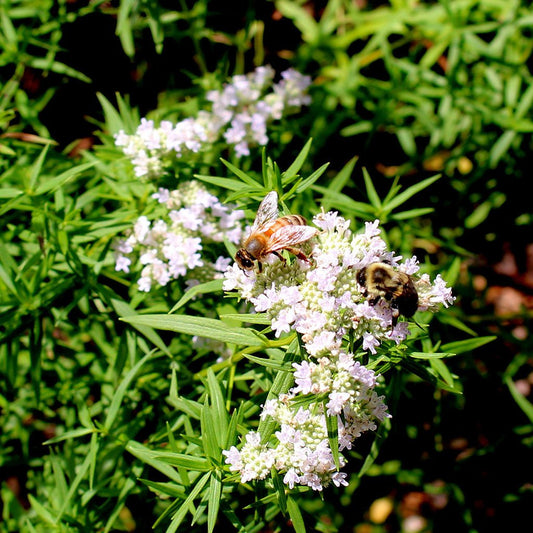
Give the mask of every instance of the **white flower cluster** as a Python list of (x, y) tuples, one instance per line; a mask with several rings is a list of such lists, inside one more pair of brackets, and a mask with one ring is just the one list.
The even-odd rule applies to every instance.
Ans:
[[(233, 447), (226, 454), (231, 470), (239, 472), (242, 480), (263, 479), (272, 467), (285, 474), (284, 482), (291, 487), (295, 484), (307, 485), (318, 491), (329, 483), (345, 484), (345, 475), (336, 471), (327, 437), (325, 415), (338, 417), (339, 451), (351, 448), (353, 441), (365, 431), (377, 429), (375, 422), (387, 416), (387, 407), (374, 390), (375, 374), (356, 362), (353, 355), (343, 350), (343, 339), (350, 333), (353, 340), (360, 341), (363, 350), (375, 353), (378, 345), (387, 339), (399, 343), (408, 336), (408, 322), (395, 322), (395, 310), (385, 298), (371, 303), (368, 296), (357, 280), (358, 271), (372, 263), (385, 262), (392, 268), (411, 276), (420, 270), (415, 256), (400, 264), (401, 258), (387, 251), (385, 242), (380, 236), (378, 221), (366, 224), (364, 233), (354, 234), (349, 230), (349, 223), (333, 211), (316, 215), (313, 223), (322, 230), (307, 246), (312, 246), (310, 264), (300, 261), (282, 262), (273, 255), (260, 272), (243, 272), (234, 264), (225, 273), (224, 290), (237, 290), (239, 295), (253, 304), (256, 311), (266, 313), (277, 336), (295, 329), (300, 335), (310, 359), (294, 366), (295, 387), (285, 397), (265, 403), (263, 416), (271, 415), (282, 428), (276, 435), (277, 443), (262, 443), (259, 434), (249, 433), (241, 450)], [(411, 277), (418, 294), (418, 309), (436, 311), (441, 304), (447, 306), (455, 301), (451, 291), (439, 274), (432, 284), (428, 274)], [(315, 398), (307, 409), (290, 407), (290, 403), (298, 394)]]
[(310, 104), (310, 97), (306, 92), (312, 80), (292, 69), (281, 72), (281, 80), (277, 83), (273, 83), (274, 71), (270, 66), (263, 66), (246, 75), (236, 75), (219, 91), (209, 91), (206, 96), (212, 107), (212, 111), (200, 111), (196, 118), (187, 118), (175, 124), (164, 120), (157, 128), (152, 120), (143, 119), (135, 134), (129, 135), (122, 131), (115, 135), (115, 143), (133, 163), (136, 176), (149, 179), (160, 177), (171, 157), (187, 158), (209, 147), (222, 138), (228, 146), (233, 147), (237, 156), (249, 155), (250, 146), (266, 145), (268, 141), (267, 126), (273, 121), (300, 110), (302, 106)]
[[(330, 354), (339, 354), (343, 337), (352, 329), (355, 338), (362, 339), (363, 349), (376, 353), (377, 346), (384, 340), (394, 340), (399, 344), (409, 333), (407, 322), (402, 321), (393, 326), (393, 309), (384, 298), (375, 305), (371, 305), (357, 281), (357, 273), (362, 268), (376, 262), (387, 262), (393, 268), (410, 275), (420, 270), (415, 256), (401, 264), (401, 258), (386, 250), (386, 243), (379, 235), (378, 221), (367, 223), (364, 233), (353, 235), (348, 227), (350, 223), (334, 212), (317, 214), (313, 222), (323, 231), (315, 238), (311, 265), (295, 261), (289, 264), (276, 260), (266, 265), (261, 273), (243, 273), (236, 264), (232, 265), (225, 274), (224, 290), (237, 289), (241, 297), (252, 302), (257, 312), (266, 312), (272, 322), (272, 327), (277, 337), (282, 333), (294, 330), (301, 334), (307, 352), (314, 357)], [(440, 303), (447, 307), (455, 299), (439, 274), (432, 284), (428, 274), (412, 278), (418, 294), (418, 309), (436, 311)]]
[(153, 195), (167, 210), (163, 219), (151, 221), (145, 216), (139, 217), (128, 236), (115, 244), (115, 270), (129, 272), (133, 254), (144, 267), (138, 282), (139, 290), (146, 292), (150, 291), (153, 285), (166, 286), (171, 280), (186, 276), (188, 286), (212, 279), (221, 278), (231, 261), (228, 257), (220, 256), (210, 262), (205, 253), (217, 248), (213, 243), (221, 243), (226, 238), (235, 245), (240, 242), (242, 235), (242, 221), (245, 213), (231, 205), (224, 205), (198, 182), (193, 180), (182, 184), (175, 190), (161, 188)]
[[(317, 397), (328, 399), (326, 406), (328, 416), (337, 416), (339, 452), (351, 448), (353, 440), (368, 430), (376, 430), (376, 421), (389, 416), (382, 396), (378, 396), (374, 389), (376, 382), (374, 373), (355, 361), (352, 354), (341, 352), (338, 356), (321, 358), (317, 363), (304, 361), (300, 364), (294, 363), (296, 384), (286, 395), (267, 401), (264, 406), (261, 418), (269, 416), (279, 424), (280, 430), (275, 433), (275, 443), (261, 444), (261, 434), (253, 431), (246, 435), (244, 444), (240, 451), (234, 446), (224, 452), (231, 471), (239, 472), (242, 483), (255, 479), (264, 479), (274, 467), (283, 476), (284, 483), (293, 488), (296, 484), (308, 486), (319, 491), (331, 483), (337, 486), (348, 485), (345, 473), (337, 470), (330, 446), (322, 401), (311, 401), (306, 407), (293, 407), (290, 402), (299, 394), (313, 394)], [(338, 455), (340, 468), (345, 465), (344, 456)]]

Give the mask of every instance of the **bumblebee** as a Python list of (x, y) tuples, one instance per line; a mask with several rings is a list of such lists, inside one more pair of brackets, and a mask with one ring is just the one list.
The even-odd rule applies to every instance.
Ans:
[(368, 265), (357, 272), (356, 278), (359, 285), (363, 287), (363, 293), (365, 297), (369, 297), (369, 304), (376, 305), (381, 298), (389, 302), (392, 312), (392, 327), (396, 326), (400, 314), (406, 317), (412, 317), (418, 309), (418, 294), (411, 276), (403, 272), (396, 271), (389, 264), (381, 262), (376, 262)]

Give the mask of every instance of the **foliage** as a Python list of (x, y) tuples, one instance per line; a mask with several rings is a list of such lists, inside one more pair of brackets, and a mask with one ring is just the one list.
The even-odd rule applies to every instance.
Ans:
[[(4, 2), (0, 5), (0, 531), (201, 530), (484, 530), (521, 523), (530, 491), (523, 468), (531, 449), (530, 310), (522, 308), (501, 318), (487, 303), (494, 269), (489, 267), (505, 241), (514, 250), (524, 247), (532, 224), (528, 200), (522, 192), (527, 170), (526, 158), (532, 140), (530, 56), (533, 13), (524, 1), (369, 2), (361, 6), (341, 0), (321, 4), (285, 1), (239, 4), (238, 16), (226, 17), (219, 1), (180, 2), (179, 7), (156, 2)], [(259, 203), (269, 191), (277, 191), (283, 213), (300, 213), (310, 221), (321, 212), (338, 211), (357, 234), (378, 219), (386, 251), (402, 256), (394, 268), (406, 268), (415, 253), (421, 268), (414, 278), (442, 276), (457, 298), (453, 307), (420, 310), (410, 322), (410, 336), (381, 339), (374, 351), (353, 328), (338, 341), (354, 360), (376, 374), (375, 386), (392, 415), (356, 440), (352, 450), (338, 450), (341, 437), (335, 416), (326, 415), (327, 392), (297, 395), (291, 391), (301, 380), (302, 364), (317, 361), (309, 354), (309, 339), (293, 327), (284, 332), (273, 321), (275, 309), (254, 309), (255, 302), (244, 293), (228, 290), (228, 276), (214, 266), (231, 264), (240, 240), (229, 236), (220, 213), (200, 239), (186, 223), (198, 222), (197, 232), (206, 215), (182, 211), (177, 225), (170, 224), (180, 210), (196, 205), (187, 199), (168, 208), (165, 193), (194, 182), (194, 192), (220, 201), (232, 213), (243, 210), (232, 222), (252, 224)], [(208, 91), (222, 91), (255, 67), (271, 64), (279, 73), (291, 67), (312, 78), (309, 107), (300, 101), (291, 114), (268, 120), (268, 143), (250, 143), (250, 154), (237, 154), (222, 135), (202, 149), (168, 158), (149, 181), (135, 175), (135, 165), (116, 141), (120, 130), (133, 137), (144, 116), (158, 126), (165, 121), (175, 125), (211, 109)], [(291, 485), (274, 466), (265, 479), (244, 479), (228, 458), (233, 446), (241, 451), (247, 434), (258, 431), (262, 445), (275, 446), (280, 428), (273, 419), (261, 414), (268, 401), (285, 394), (302, 410), (311, 406), (324, 418), (326, 441), (337, 469), (345, 459), (346, 483), (333, 484), (319, 492), (303, 484)], [(133, 251), (127, 268), (118, 268), (121, 246), (144, 216), (154, 226), (199, 240), (201, 258), (164, 284), (154, 281), (147, 291), (138, 282), (149, 261), (147, 248)], [(83, 70), (66, 41), (86, 23), (107, 21), (101, 34), (83, 45), (91, 49), (107, 31), (138, 85), (120, 84), (122, 95), (97, 85), (104, 68)], [(89, 149), (78, 138), (79, 126), (59, 135), (54, 134), (62, 116), (53, 110), (59, 95), (83, 87), (95, 104), (78, 97), (80, 115), (92, 114)], [(287, 263), (266, 263), (261, 274), (268, 279), (277, 269), (300, 269), (293, 256), (283, 251)], [(518, 288), (527, 291), (529, 279), (522, 275)], [(248, 283), (261, 278), (256, 271), (243, 278)], [(494, 411), (507, 413), (494, 425)]]

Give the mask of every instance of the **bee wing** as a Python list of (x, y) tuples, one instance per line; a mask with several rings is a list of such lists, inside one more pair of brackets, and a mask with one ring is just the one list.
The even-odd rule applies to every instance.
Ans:
[(319, 230), (310, 226), (304, 225), (292, 225), (288, 226), (283, 226), (272, 234), (268, 243), (268, 249), (270, 252), (284, 249), (284, 248), (304, 242), (310, 239), (317, 234)]
[(276, 191), (270, 191), (260, 203), (257, 214), (250, 232), (265, 230), (277, 219), (279, 214), (278, 205), (278, 195)]

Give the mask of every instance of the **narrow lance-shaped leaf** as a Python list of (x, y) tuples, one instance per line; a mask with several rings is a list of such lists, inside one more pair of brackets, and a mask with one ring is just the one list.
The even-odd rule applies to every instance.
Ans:
[(208, 510), (207, 514), (208, 526), (208, 532), (212, 533), (215, 527), (220, 507), (222, 491), (221, 473), (217, 470), (214, 470), (211, 476), (208, 491)]
[(290, 494), (287, 498), (287, 507), (294, 529), (296, 533), (305, 533), (306, 531), (305, 525), (301, 511), (296, 501)]
[(215, 429), (219, 448), (222, 447), (225, 441), (228, 427), (228, 414), (226, 408), (226, 403), (221, 384), (211, 369), (209, 369), (207, 376), (207, 387), (212, 411), (215, 418)]
[(282, 184), (286, 185), (291, 182), (298, 173), (302, 167), (307, 157), (312, 143), (312, 139), (309, 139), (306, 143), (293, 162), (286, 171), (282, 173)]
[(126, 375), (115, 392), (112, 399), (104, 424), (105, 431), (109, 432), (116, 419), (123, 399), (131, 383), (136, 376), (141, 367), (150, 359), (154, 357), (154, 353), (149, 353), (142, 358)]
[(232, 172), (241, 179), (242, 182), (252, 187), (260, 187), (260, 184), (253, 178), (237, 167), (231, 163), (221, 158), (221, 162)]
[[(288, 391), (294, 380), (292, 371), (281, 371), (277, 373), (266, 400), (280, 397), (279, 395)], [(263, 444), (267, 442), (277, 426), (277, 422), (270, 417), (265, 417), (260, 420), (258, 427), (258, 431), (261, 435)], [(289, 363), (289, 364), (298, 359), (296, 352), (298, 349), (298, 340), (296, 337), (291, 343), (284, 358), (284, 363)]]
[(388, 212), (390, 212), (398, 207), (405, 202), (414, 195), (428, 187), (440, 178), (440, 174), (426, 179), (416, 184), (411, 186), (404, 191), (398, 194), (385, 205), (382, 208)]
[(263, 340), (256, 332), (243, 328), (231, 327), (220, 320), (202, 317), (182, 315), (141, 315), (122, 317), (122, 320), (136, 326), (149, 326), (157, 329), (161, 329), (209, 338), (229, 343), (248, 346), (261, 346), (269, 344), (266, 339)]
[(170, 311), (169, 314), (173, 313), (192, 299), (201, 294), (205, 294), (214, 292), (218, 292), (222, 290), (223, 280), (221, 279), (217, 279), (196, 285), (187, 290), (177, 303), (173, 307)]
[(192, 490), (187, 498), (180, 507), (177, 512), (173, 515), (171, 524), (167, 530), (167, 533), (172, 533), (178, 530), (178, 529), (186, 515), (187, 511), (189, 510), (189, 506), (199, 495), (210, 478), (211, 476), (211, 472), (207, 472), (200, 479)]
[(308, 188), (319, 179), (329, 166), (329, 162), (323, 165), (309, 176), (298, 183), (294, 188), (289, 191), (288, 196), (290, 196), (294, 193), (299, 194)]
[(324, 415), (326, 419), (326, 424), (328, 436), (328, 441), (336, 469), (340, 471), (340, 457), (339, 453), (338, 430), (338, 423), (336, 415), (328, 415), (327, 412), (326, 401), (323, 405), (324, 411)]

